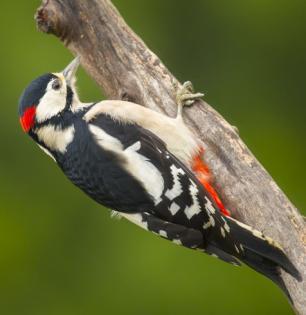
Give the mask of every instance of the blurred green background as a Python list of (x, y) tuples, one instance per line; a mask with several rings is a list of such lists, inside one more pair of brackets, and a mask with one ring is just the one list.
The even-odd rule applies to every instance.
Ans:
[[(265, 278), (246, 268), (235, 268), (205, 255), (175, 246), (150, 234), (127, 222), (110, 219), (109, 213), (93, 202), (66, 180), (54, 163), (20, 130), (17, 113), (17, 101), (24, 87), (35, 77), (45, 72), (61, 70), (73, 57), (55, 37), (44, 35), (36, 30), (33, 15), (40, 1), (29, 0), (25, 1), (1, 1), (1, 35), (0, 64), (1, 99), (0, 212), (0, 315), (134, 314), (194, 314), (236, 314), (293, 314), (281, 291)], [(228, 121), (239, 127), (241, 136), (289, 197), (303, 213), (306, 209), (305, 180), (306, 176), (306, 151), (305, 147), (306, 119), (305, 71), (306, 67), (306, 2), (302, 0), (191, 0), (187, 2), (174, 0), (113, 0), (131, 26), (160, 57), (180, 80), (192, 80), (197, 90), (206, 91), (206, 98)], [(100, 100), (103, 96), (95, 83), (81, 70), (79, 76), (80, 93), (84, 101)]]

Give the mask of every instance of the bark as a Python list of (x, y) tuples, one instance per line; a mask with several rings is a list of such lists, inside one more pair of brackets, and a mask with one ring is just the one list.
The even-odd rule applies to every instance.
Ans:
[[(129, 27), (109, 0), (45, 0), (37, 11), (36, 18), (39, 29), (44, 32), (53, 34), (60, 38), (75, 55), (80, 55), (82, 65), (104, 91), (107, 98), (130, 100), (171, 116), (175, 114), (176, 110), (175, 96), (179, 83), (159, 59)], [(239, 137), (237, 130), (228, 123), (211, 107), (203, 101), (199, 101), (193, 106), (185, 111), (186, 123), (203, 142), (206, 149), (206, 160), (212, 171), (214, 178), (214, 185), (221, 196), (227, 208), (231, 210), (236, 218), (260, 230), (282, 244), (287, 254), (300, 271), (304, 279), (306, 278), (306, 230), (303, 218), (294, 206), (288, 199), (263, 167), (256, 159)], [(284, 272), (282, 275), (292, 297), (298, 314), (306, 314), (306, 281), (298, 282)]]

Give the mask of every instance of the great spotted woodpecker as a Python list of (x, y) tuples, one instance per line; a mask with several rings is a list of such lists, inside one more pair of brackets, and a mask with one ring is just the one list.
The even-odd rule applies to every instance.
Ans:
[(53, 158), (64, 173), (72, 182), (98, 203), (115, 211), (128, 220), (175, 243), (213, 255), (227, 262), (237, 265), (243, 262), (272, 280), (291, 298), (280, 275), (281, 268), (298, 280), (302, 280), (299, 272), (286, 256), (280, 245), (260, 232), (230, 217), (227, 211), (209, 181), (209, 170), (202, 158), (203, 150), (200, 143), (184, 123), (182, 117), (183, 105), (190, 105), (203, 94), (198, 93), (192, 94), (191, 83), (186, 83), (178, 94), (178, 114), (176, 118), (171, 118), (136, 104), (129, 102), (110, 100), (86, 104), (80, 102), (75, 86), (75, 74), (79, 65), (79, 58), (75, 58), (61, 73), (48, 73), (32, 81), (22, 94), (19, 104), (19, 111), (21, 126), (49, 156)]

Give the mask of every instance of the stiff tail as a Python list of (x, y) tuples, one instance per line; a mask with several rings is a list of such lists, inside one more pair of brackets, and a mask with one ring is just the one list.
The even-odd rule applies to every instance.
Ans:
[(299, 281), (303, 280), (299, 272), (286, 255), (278, 244), (270, 238), (266, 237), (260, 232), (234, 219), (227, 217), (226, 220), (230, 228), (230, 232), (232, 236), (244, 249), (239, 254), (235, 253), (233, 255), (246, 264), (267, 277), (277, 284), (287, 296), (293, 305), (291, 297), (280, 275), (280, 267)]

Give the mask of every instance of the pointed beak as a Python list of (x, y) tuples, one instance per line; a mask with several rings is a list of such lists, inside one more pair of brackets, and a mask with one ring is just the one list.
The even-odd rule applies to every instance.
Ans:
[(68, 85), (72, 82), (74, 78), (80, 64), (80, 58), (78, 55), (62, 72), (62, 73), (66, 80)]

